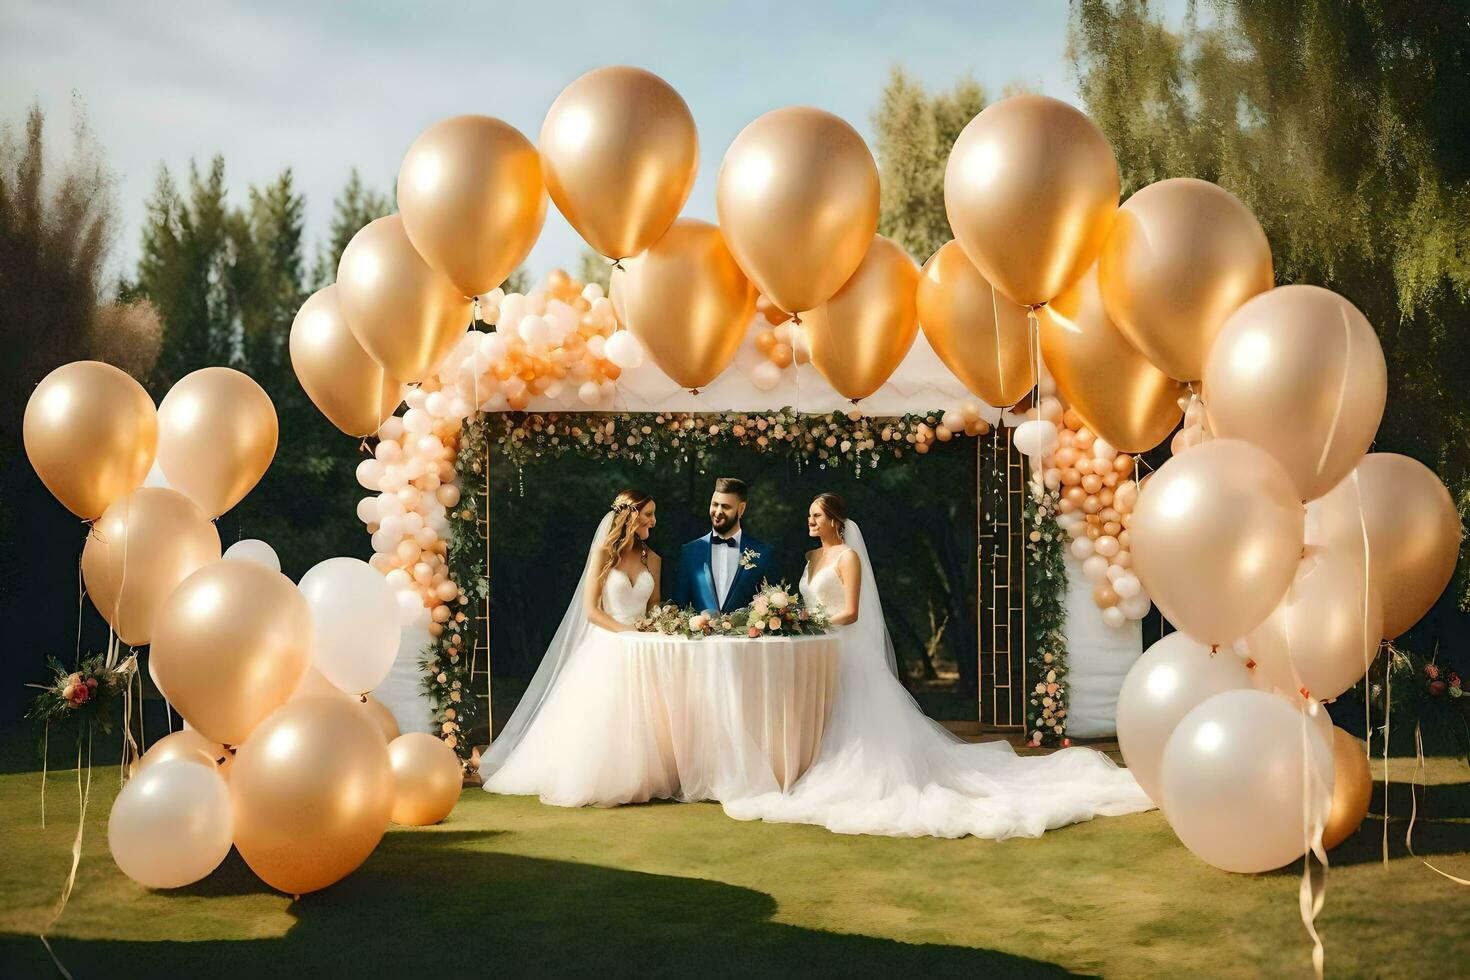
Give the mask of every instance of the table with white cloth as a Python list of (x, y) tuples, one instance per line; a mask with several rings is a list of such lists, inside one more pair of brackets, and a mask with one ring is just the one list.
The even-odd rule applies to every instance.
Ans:
[(626, 632), (618, 634), (630, 667), (645, 692), (665, 758), (672, 758), (677, 770), (681, 800), (719, 800), (789, 788), (816, 758), (836, 691), (839, 646), (834, 635), (748, 638), (726, 637), (687, 638), (653, 633)]

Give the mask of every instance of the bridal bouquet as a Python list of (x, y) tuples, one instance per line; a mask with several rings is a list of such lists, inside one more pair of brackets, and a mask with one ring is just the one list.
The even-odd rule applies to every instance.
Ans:
[(783, 583), (774, 586), (765, 581), (750, 605), (728, 613), (711, 611), (701, 612), (667, 603), (657, 606), (633, 625), (637, 631), (696, 639), (708, 636), (755, 637), (767, 636), (822, 635), (831, 629), (826, 614), (820, 607), (812, 608), (804, 605), (799, 595)]

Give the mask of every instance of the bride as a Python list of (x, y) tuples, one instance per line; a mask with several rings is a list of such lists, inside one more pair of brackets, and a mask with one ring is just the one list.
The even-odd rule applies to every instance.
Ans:
[(609, 806), (678, 796), (678, 778), (670, 748), (652, 719), (658, 708), (647, 699), (647, 686), (631, 673), (631, 661), (619, 655), (616, 633), (626, 631), (659, 600), (661, 560), (646, 544), (656, 521), (656, 504), (649, 494), (627, 488), (619, 493), (595, 533), (579, 588), (581, 594), (574, 598), (524, 697), (479, 764), (487, 792), (539, 796), (544, 803), (565, 806)]
[(1097, 816), (1140, 812), (1154, 806), (1130, 773), (1099, 752), (1077, 746), (1040, 757), (1019, 757), (1006, 742), (965, 743), (925, 715), (897, 678), (895, 658), (861, 532), (838, 495), (824, 492), (814, 500), (808, 512), (808, 533), (822, 545), (810, 553), (799, 587), (805, 603), (825, 607), (841, 643), (837, 693), (817, 759), (790, 790), (724, 800), (725, 811), (736, 819), (817, 824), (841, 833), (912, 836), (1008, 838), (1040, 836), (1044, 831)]

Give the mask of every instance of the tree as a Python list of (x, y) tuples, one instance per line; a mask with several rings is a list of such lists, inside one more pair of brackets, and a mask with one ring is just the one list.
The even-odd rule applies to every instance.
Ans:
[(943, 192), (945, 165), (954, 142), (965, 125), (987, 105), (984, 90), (971, 79), (962, 79), (951, 91), (931, 96), (900, 67), (894, 67), (873, 117), (881, 182), (879, 232), (897, 242), (921, 263), (953, 237), (946, 215)]
[(347, 182), (335, 200), (329, 239), (319, 254), (313, 270), (312, 278), (313, 288), (319, 288), (334, 281), (342, 253), (356, 232), (371, 221), (392, 213), (396, 210), (391, 196), (368, 188), (363, 182), (359, 170), (354, 167), (350, 172)]
[(584, 283), (596, 283), (601, 286), (605, 294), (610, 293), (610, 281), (613, 269), (613, 265), (607, 258), (591, 249), (584, 247), (580, 253), (578, 268), (575, 278)]
[(80, 106), (76, 108), (72, 156), (53, 174), (47, 172), (45, 115), (38, 107), (31, 107), (20, 135), (7, 126), (0, 133), (0, 340), (5, 354), (0, 359), (0, 431), (18, 444), (23, 409), (33, 387), (56, 366), (91, 355), (89, 339), (102, 288), (103, 268), (114, 240), (116, 205), (113, 179)]
[[(1084, 102), (1117, 151), (1125, 195), (1167, 176), (1193, 176), (1216, 181), (1253, 209), (1272, 243), (1278, 283), (1309, 282), (1337, 290), (1359, 306), (1378, 330), (1389, 366), (1389, 405), (1374, 449), (1405, 453), (1438, 470), (1470, 522), (1470, 404), (1462, 384), (1470, 368), (1470, 225), (1470, 133), (1463, 111), (1470, 95), (1470, 22), (1463, 5), (1447, 0), (1402, 6), (1326, 0), (1216, 3), (1217, 19), (1206, 27), (1191, 18), (1173, 31), (1140, 0), (1081, 0), (1074, 9), (1071, 45)], [(1431, 615), (1422, 645), (1449, 632)], [(1462, 559), (1459, 600), (1470, 605)]]

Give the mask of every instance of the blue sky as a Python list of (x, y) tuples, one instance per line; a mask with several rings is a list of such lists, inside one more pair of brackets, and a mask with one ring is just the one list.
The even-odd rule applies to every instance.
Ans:
[[(701, 136), (701, 173), (685, 213), (713, 219), (715, 174), (726, 147), (743, 126), (766, 110), (793, 104), (816, 105), (843, 116), (871, 138), (870, 116), (891, 67), (898, 63), (930, 87), (944, 87), (969, 74), (994, 94), (1013, 82), (1076, 102), (1075, 80), (1065, 58), (1068, 5), (1061, 0), (1026, 3), (938, 0), (834, 2), (573, 0), (548, 3), (229, 3), (207, 0), (119, 3), (7, 0), (0, 7), (0, 122), (16, 126), (33, 100), (48, 111), (57, 145), (64, 148), (74, 93), (80, 97), (118, 179), (122, 220), (116, 262), (128, 268), (135, 257), (143, 204), (162, 162), (181, 175), (191, 160), (225, 155), (232, 198), (241, 203), (249, 183), (263, 183), (290, 165), (307, 199), (311, 245), (325, 235), (332, 199), (354, 165), (383, 190), (390, 186), (403, 152), (422, 128), (441, 117), (467, 112), (499, 116), (535, 140), (545, 111), (564, 86), (590, 68), (620, 63), (644, 66), (668, 79), (690, 104)], [(535, 274), (577, 261), (581, 241), (553, 208), (529, 264)]]

